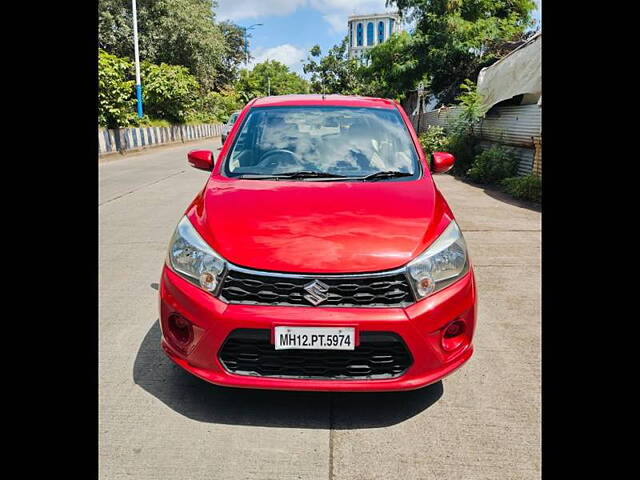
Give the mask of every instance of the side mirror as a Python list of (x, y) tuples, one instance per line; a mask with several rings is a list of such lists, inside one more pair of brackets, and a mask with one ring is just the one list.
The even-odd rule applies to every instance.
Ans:
[(194, 168), (211, 171), (213, 168), (213, 152), (206, 150), (194, 150), (187, 153), (188, 161)]
[(452, 154), (444, 152), (433, 152), (431, 166), (431, 170), (435, 173), (444, 173), (451, 169), (455, 162), (455, 158)]

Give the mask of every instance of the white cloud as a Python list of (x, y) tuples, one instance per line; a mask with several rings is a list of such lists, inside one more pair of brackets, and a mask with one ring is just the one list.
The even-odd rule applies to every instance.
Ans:
[(225, 20), (229, 19), (233, 21), (250, 18), (256, 18), (262, 16), (283, 16), (292, 13), (300, 7), (308, 3), (308, 0), (218, 0), (218, 6), (215, 10), (218, 20)]
[(254, 57), (249, 64), (249, 68), (253, 68), (255, 64), (263, 62), (267, 60), (275, 60), (284, 64), (297, 73), (302, 73), (302, 62), (306, 57), (307, 51), (289, 44), (283, 44), (278, 46), (266, 49), (260, 47), (253, 50), (252, 54)]
[(309, 0), (311, 5), (315, 8), (321, 11), (339, 10), (351, 14), (355, 13), (359, 14), (378, 13), (388, 10), (391, 11), (395, 10), (395, 7), (385, 8), (385, 0), (351, 0), (347, 1), (343, 0)]
[[(357, 14), (380, 13), (386, 11), (394, 11), (394, 8), (385, 8), (385, 0), (218, 0), (218, 6), (215, 10), (217, 20), (230, 20), (236, 23), (243, 23), (243, 20), (274, 16), (285, 16), (293, 13), (300, 8), (307, 7), (318, 11), (326, 22), (330, 33), (343, 35), (347, 35), (347, 16)], [(269, 48), (256, 47), (250, 52), (255, 58), (249, 63), (249, 68), (268, 59), (280, 61), (297, 73), (306, 76), (302, 71), (302, 61), (307, 57), (308, 49), (302, 49), (288, 43)]]
[(323, 19), (329, 23), (331, 27), (332, 33), (344, 33), (347, 29), (347, 23), (343, 14), (330, 14), (328, 15), (324, 15)]
[(346, 31), (347, 19), (348, 15), (359, 14), (378, 13), (386, 11), (391, 11), (395, 9), (385, 7), (385, 0), (260, 0), (218, 0), (219, 5), (215, 10), (218, 20), (225, 20), (229, 19), (235, 22), (245, 19), (257, 18), (264, 16), (283, 16), (293, 13), (298, 9), (306, 6), (316, 10), (321, 13), (329, 25), (332, 33), (336, 33), (340, 31)]
[(390, 7), (385, 7), (385, 0), (352, 0), (348, 1), (342, 0), (309, 0), (310, 6), (324, 14), (323, 19), (328, 22), (330, 26), (331, 33), (347, 32), (347, 22), (348, 16), (356, 14), (362, 14), (381, 13), (387, 11), (394, 11), (397, 9)]

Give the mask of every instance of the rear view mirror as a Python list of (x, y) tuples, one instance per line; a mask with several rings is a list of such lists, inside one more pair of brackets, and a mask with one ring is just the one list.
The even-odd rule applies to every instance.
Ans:
[(455, 158), (452, 154), (444, 152), (433, 152), (431, 166), (431, 170), (435, 173), (444, 173), (451, 169), (455, 162)]
[(194, 150), (187, 153), (188, 161), (194, 168), (211, 171), (213, 168), (213, 152), (206, 150)]

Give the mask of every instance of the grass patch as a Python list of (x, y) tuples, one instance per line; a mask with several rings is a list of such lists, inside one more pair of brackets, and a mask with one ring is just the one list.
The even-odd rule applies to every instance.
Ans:
[(541, 203), (542, 192), (541, 177), (531, 174), (526, 176), (506, 178), (501, 181), (500, 184), (505, 192), (517, 199)]

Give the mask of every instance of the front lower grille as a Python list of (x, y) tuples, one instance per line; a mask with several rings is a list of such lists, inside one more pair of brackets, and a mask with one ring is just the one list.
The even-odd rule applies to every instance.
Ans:
[(401, 338), (397, 334), (390, 332), (360, 332), (360, 343), (353, 351), (341, 350), (276, 350), (270, 339), (270, 329), (236, 329), (229, 335), (219, 353), (219, 358), (226, 370), (234, 374), (282, 378), (331, 379), (377, 379), (394, 378), (403, 374), (412, 363), (412, 357)]
[(405, 307), (415, 302), (414, 295), (406, 276), (403, 272), (394, 272), (387, 274), (327, 276), (319, 275), (314, 277), (306, 275), (264, 273), (253, 271), (242, 271), (231, 269), (226, 273), (219, 295), (225, 302), (237, 304), (313, 306), (305, 297), (305, 287), (315, 280), (319, 280), (328, 287), (326, 299), (317, 306), (364, 307)]

